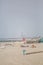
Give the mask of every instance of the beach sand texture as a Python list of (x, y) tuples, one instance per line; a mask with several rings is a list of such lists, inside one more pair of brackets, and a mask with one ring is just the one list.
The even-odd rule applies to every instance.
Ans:
[[(5, 44), (2, 43), (0, 46), (0, 65), (43, 65), (43, 52), (41, 53), (32, 54), (28, 55), (24, 54), (26, 55), (23, 55), (23, 50), (26, 50), (25, 53), (29, 53), (34, 52), (43, 51), (43, 43), (39, 43), (33, 44), (37, 47), (36, 48), (32, 48), (32, 44), (34, 43), (30, 44), (25, 44), (19, 42), (9, 42), (8, 41), (9, 45), (4, 45), (8, 42), (3, 43)], [(25, 47), (21, 47), (21, 45), (25, 45), (26, 46)], [(29, 46), (27, 47), (26, 48), (27, 45)], [(11, 43), (12, 45), (9, 44)]]

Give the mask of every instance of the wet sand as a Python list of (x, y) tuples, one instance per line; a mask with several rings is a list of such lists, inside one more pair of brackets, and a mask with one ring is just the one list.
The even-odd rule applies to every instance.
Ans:
[[(6, 43), (6, 41), (3, 45), (3, 42), (0, 47), (0, 65), (43, 65), (43, 52), (34, 54), (30, 54), (26, 55), (26, 53), (36, 52), (43, 51), (43, 43), (39, 43), (33, 44), (37, 47), (36, 48), (32, 48), (32, 44), (25, 44), (17, 42), (16, 43), (12, 42), (11, 43), (9, 42), (8, 41), (9, 45), (5, 45)], [(25, 55), (23, 55), (23, 50), (25, 50)], [(21, 45), (24, 45), (26, 47), (21, 47)]]

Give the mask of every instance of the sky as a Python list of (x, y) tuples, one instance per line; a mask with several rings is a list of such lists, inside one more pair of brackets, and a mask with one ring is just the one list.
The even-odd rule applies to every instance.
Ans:
[(39, 36), (43, 36), (43, 0), (0, 0), (0, 38), (10, 38), (23, 37), (30, 37)]

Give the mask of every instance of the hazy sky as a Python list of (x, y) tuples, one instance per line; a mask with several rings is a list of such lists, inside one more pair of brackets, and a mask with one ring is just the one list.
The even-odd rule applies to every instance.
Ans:
[(0, 38), (12, 38), (25, 36), (29, 37), (36, 36), (40, 36), (38, 35), (43, 36), (43, 0), (0, 0)]

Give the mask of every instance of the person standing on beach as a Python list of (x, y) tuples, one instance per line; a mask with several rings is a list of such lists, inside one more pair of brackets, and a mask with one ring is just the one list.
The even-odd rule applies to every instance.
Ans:
[(23, 38), (24, 45), (26, 42), (26, 38)]

